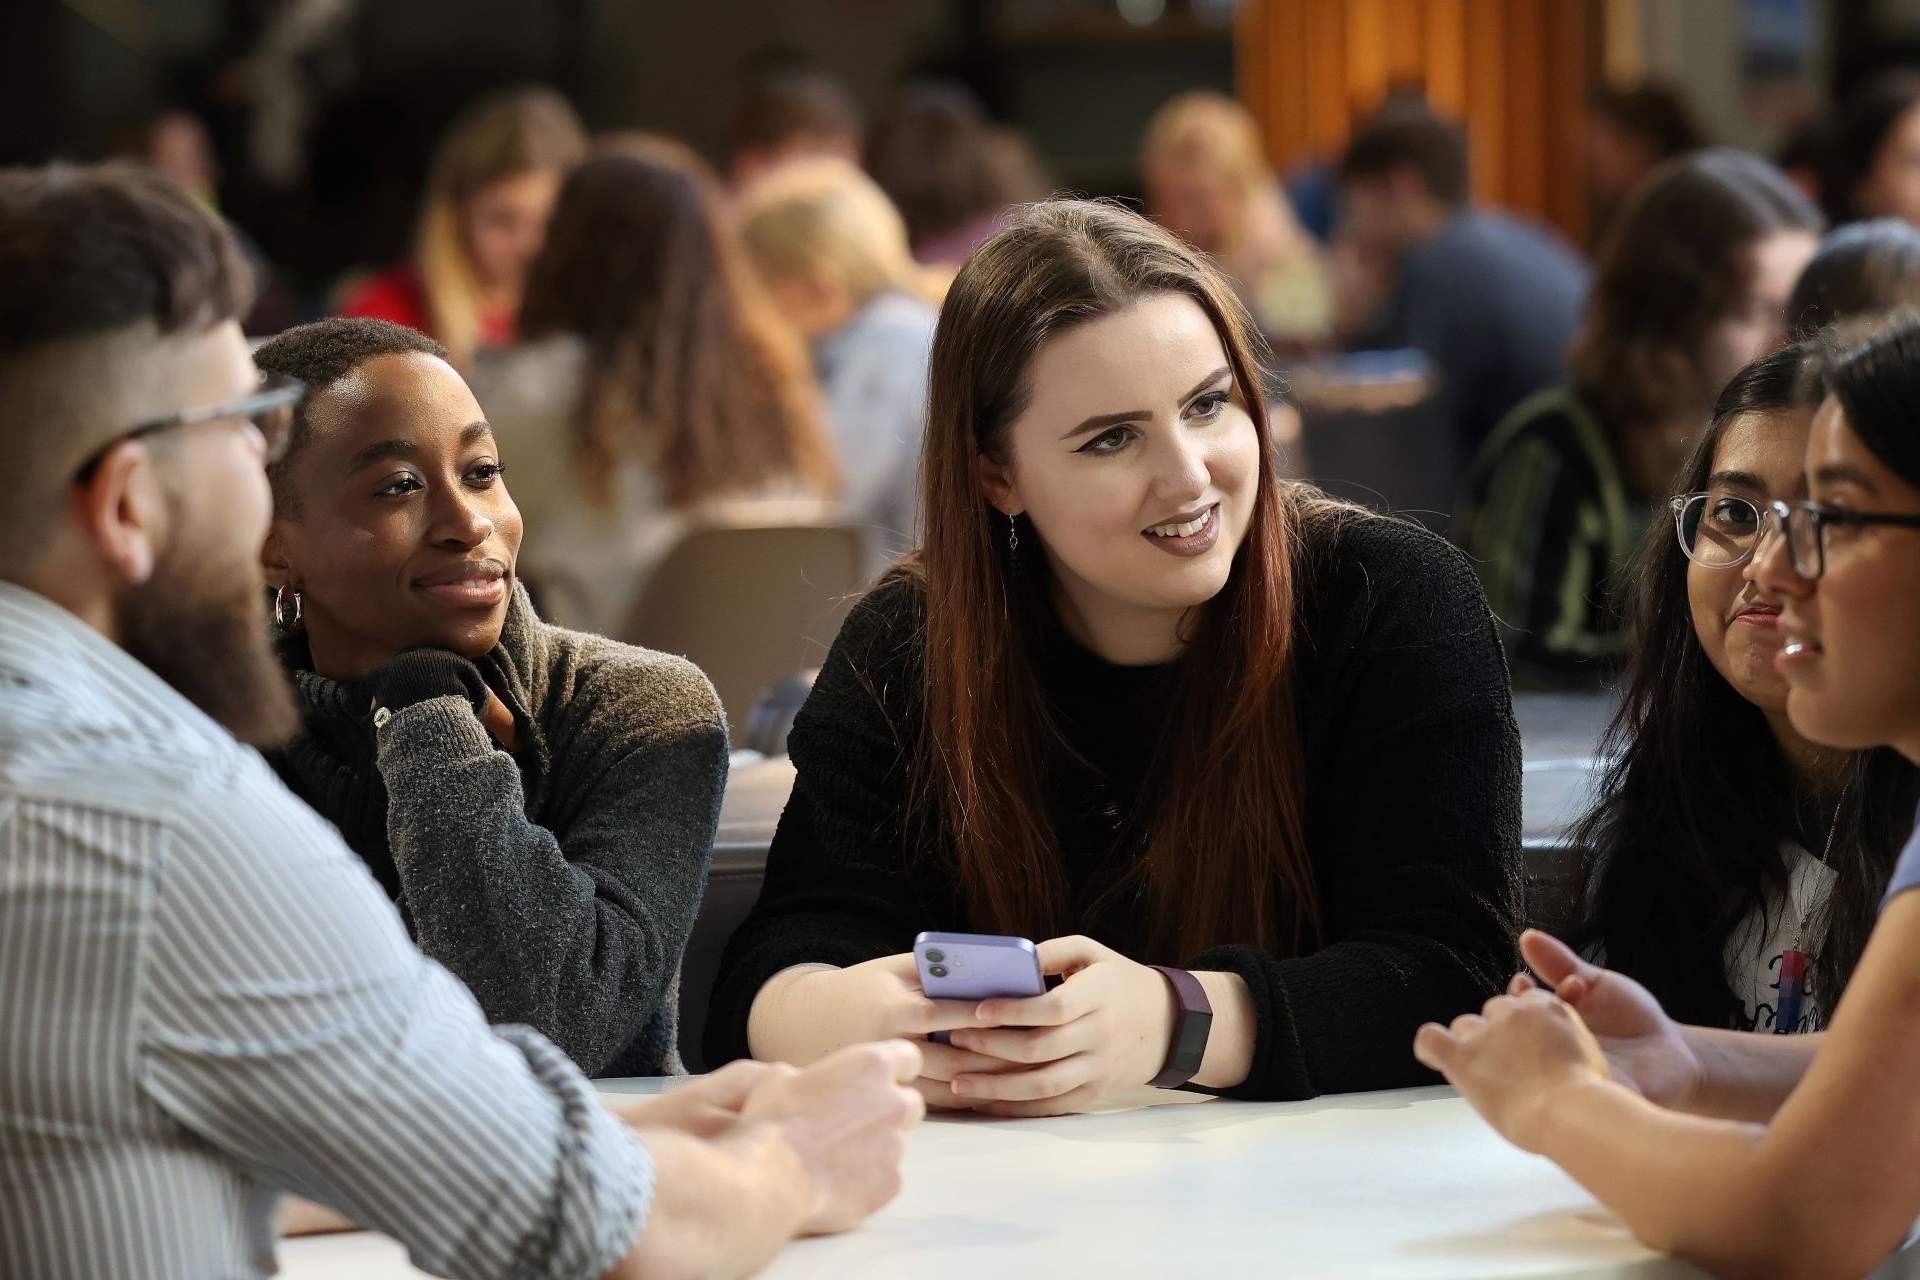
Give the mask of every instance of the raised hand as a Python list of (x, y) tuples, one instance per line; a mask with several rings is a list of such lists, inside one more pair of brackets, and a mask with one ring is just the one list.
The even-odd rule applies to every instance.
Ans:
[(1535, 987), (1516, 995), (1494, 997), (1479, 1014), (1461, 1015), (1447, 1028), (1431, 1022), (1419, 1029), (1414, 1042), (1415, 1056), (1424, 1064), (1444, 1075), (1491, 1126), (1520, 1148), (1540, 1154), (1556, 1102), (1567, 1097), (1570, 1087), (1606, 1081), (1608, 1065), (1594, 1038), (1568, 1003)]
[[(1544, 985), (1580, 1015), (1603, 1052), (1612, 1078), (1661, 1106), (1685, 1108), (1699, 1090), (1703, 1066), (1675, 1023), (1642, 985), (1619, 973), (1587, 962), (1560, 940), (1540, 931), (1528, 930), (1521, 937), (1522, 955)], [(1519, 995), (1535, 988), (1535, 982), (1522, 973), (1509, 984), (1509, 994)]]

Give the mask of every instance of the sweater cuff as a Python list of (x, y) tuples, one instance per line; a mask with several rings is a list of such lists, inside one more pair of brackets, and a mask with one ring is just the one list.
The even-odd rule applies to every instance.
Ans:
[(462, 697), (480, 714), (487, 704), (487, 687), (477, 667), (463, 656), (444, 650), (429, 648), (417, 648), (402, 653), (376, 668), (365, 679), (379, 705), (395, 713), (423, 701), (442, 696)]
[(384, 776), (395, 752), (408, 763), (424, 759), (442, 766), (458, 759), (490, 754), (497, 749), (464, 695), (444, 695), (417, 702), (393, 712), (376, 730), (377, 762)]
[(1217, 1092), (1226, 1097), (1245, 1100), (1293, 1100), (1314, 1097), (1319, 1093), (1309, 1076), (1292, 1009), (1283, 985), (1274, 978), (1274, 960), (1259, 948), (1243, 945), (1214, 947), (1189, 960), (1183, 967), (1193, 971), (1227, 972), (1240, 976), (1247, 987), (1255, 1012), (1254, 1049), (1248, 1075), (1240, 1085)]

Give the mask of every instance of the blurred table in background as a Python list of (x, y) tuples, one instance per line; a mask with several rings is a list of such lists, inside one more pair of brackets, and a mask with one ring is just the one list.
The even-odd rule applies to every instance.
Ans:
[(1435, 376), (1427, 359), (1415, 350), (1357, 352), (1302, 361), (1287, 371), (1288, 398), (1300, 416), (1299, 439), (1287, 451), (1288, 470), (1334, 495), (1415, 520), (1443, 535), (1447, 533), (1464, 478), (1464, 460), (1435, 393)]

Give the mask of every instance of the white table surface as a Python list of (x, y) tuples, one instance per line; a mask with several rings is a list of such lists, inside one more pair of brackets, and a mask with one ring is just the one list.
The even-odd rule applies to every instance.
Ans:
[[(1496, 1137), (1450, 1089), (1434, 1087), (1267, 1105), (1208, 1100), (1101, 1115), (1020, 1121), (935, 1117), (912, 1135), (903, 1195), (860, 1230), (842, 1237), (795, 1242), (764, 1274), (771, 1277), (995, 1280), (1136, 1277), (1285, 1277), (1289, 1280), (1439, 1280), (1564, 1277), (1660, 1280), (1701, 1274), (1638, 1246), (1616, 1219), (1550, 1163), (1521, 1153)], [(280, 1248), (287, 1280), (393, 1280), (418, 1276), (395, 1243), (367, 1233), (286, 1241)], [(1874, 1273), (1882, 1279), (1920, 1275), (1911, 1251)], [(655, 1081), (612, 1081), (599, 1086), (607, 1093), (653, 1092)]]

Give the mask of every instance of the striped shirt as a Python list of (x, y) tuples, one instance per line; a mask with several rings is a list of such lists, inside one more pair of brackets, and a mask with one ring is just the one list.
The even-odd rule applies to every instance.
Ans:
[(560, 1051), (525, 1027), (489, 1029), (468, 990), (411, 946), (393, 906), (330, 827), (287, 792), (263, 762), (127, 653), (45, 598), (0, 582), (0, 1277), (235, 1277), (274, 1271), (271, 1208), (283, 1189), (329, 1206), (404, 1243), (417, 1267), (444, 1276), (600, 1276), (631, 1249), (652, 1199), (652, 1165), (643, 1144), (599, 1105), (588, 1083)]

